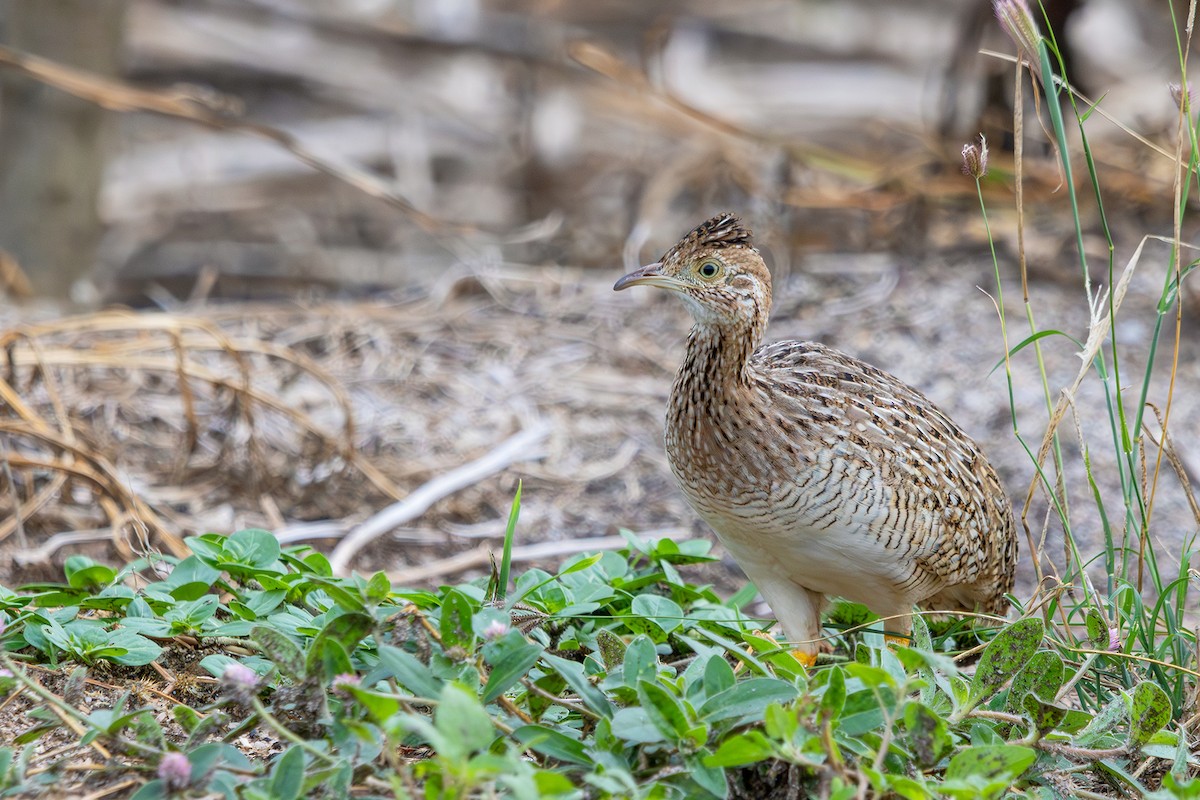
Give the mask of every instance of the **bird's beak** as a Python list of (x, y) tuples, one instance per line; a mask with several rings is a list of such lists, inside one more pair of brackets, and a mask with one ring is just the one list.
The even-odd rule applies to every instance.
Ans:
[(622, 277), (614, 285), (614, 291), (619, 291), (634, 286), (650, 286), (668, 289), (680, 289), (680, 282), (675, 279), (661, 273), (662, 263), (657, 262), (642, 267)]

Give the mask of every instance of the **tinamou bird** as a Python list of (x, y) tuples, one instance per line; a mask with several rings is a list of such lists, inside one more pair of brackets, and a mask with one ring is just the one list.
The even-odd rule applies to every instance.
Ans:
[(690, 504), (709, 525), (768, 602), (800, 659), (813, 664), (821, 639), (821, 613), (830, 595), (862, 603), (883, 618), (891, 634), (908, 635), (914, 605), (937, 611), (976, 611), (1003, 614), (1013, 585), (1017, 546), (1012, 510), (993, 467), (969, 435), (921, 393), (895, 377), (850, 356), (815, 342), (787, 341), (763, 344), (772, 298), (770, 273), (752, 242), (751, 232), (733, 215), (723, 213), (698, 226), (656, 262), (622, 277), (613, 289), (652, 285), (680, 295), (695, 319), (671, 393), (666, 416), (665, 439), (670, 466)]

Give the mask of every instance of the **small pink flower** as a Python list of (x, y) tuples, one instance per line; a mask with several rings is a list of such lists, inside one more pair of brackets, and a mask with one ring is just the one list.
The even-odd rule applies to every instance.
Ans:
[(186, 755), (178, 752), (168, 752), (161, 758), (157, 772), (158, 778), (162, 780), (164, 785), (168, 792), (175, 792), (186, 788), (191, 782), (191, 775), (192, 767)]
[(357, 687), (361, 685), (361, 679), (357, 674), (349, 673), (336, 675), (330, 683), (335, 694), (344, 698), (350, 698), (349, 687)]
[(1109, 628), (1109, 640), (1108, 651), (1117, 651), (1121, 649), (1120, 631), (1118, 627)]
[(502, 621), (498, 620), (494, 620), (487, 625), (479, 634), (484, 640), (489, 641), (502, 637), (511, 630), (510, 626)]
[(259, 686), (259, 679), (257, 675), (252, 669), (241, 663), (235, 662), (228, 665), (220, 677), (220, 687), (227, 698), (242, 705), (249, 705)]

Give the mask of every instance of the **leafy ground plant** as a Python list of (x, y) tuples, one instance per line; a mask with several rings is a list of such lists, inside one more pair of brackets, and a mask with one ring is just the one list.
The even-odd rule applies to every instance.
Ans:
[[(0, 792), (9, 797), (47, 790), (88, 750), (95, 754), (89, 785), (105, 780), (139, 799), (198, 796), (290, 800), (301, 797), (613, 797), (889, 796), (906, 797), (1099, 796), (1196, 797), (1196, 760), (1170, 701), (1145, 662), (1110, 649), (1108, 626), (1093, 624), (1094, 641), (1082, 651), (1032, 615), (995, 629), (935, 634), (918, 618), (911, 647), (881, 648), (879, 633), (868, 629), (825, 666), (808, 672), (737, 606), (684, 579), (686, 565), (709, 559), (707, 542), (645, 541), (629, 534), (624, 551), (576, 557), (554, 574), (535, 569), (518, 575), (507, 593), (486, 579), (422, 592), (393, 588), (383, 576), (334, 578), (324, 557), (306, 548), (280, 549), (268, 532), (249, 530), (222, 540), (203, 536), (167, 579), (130, 590), (123, 579), (148, 564), (91, 573), (99, 578), (74, 587), (71, 576), (91, 567), (76, 560), (63, 583), (3, 593), (6, 705), (24, 711), (24, 726), (0, 752)], [(118, 671), (129, 680), (102, 705), (87, 686), (114, 683)], [(972, 653), (952, 652), (983, 637)], [(133, 635), (148, 645), (125, 646)]]

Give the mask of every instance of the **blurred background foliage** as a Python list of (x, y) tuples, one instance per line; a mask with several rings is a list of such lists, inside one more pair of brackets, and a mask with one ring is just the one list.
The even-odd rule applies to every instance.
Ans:
[[(162, 115), (106, 111), (11, 69), (1, 70), (0, 166), (0, 248), (6, 252), (9, 290), (142, 304), (200, 290), (227, 297), (268, 296), (314, 288), (353, 293), (403, 286), (450, 263), (503, 261), (603, 267), (610, 270), (653, 257), (686, 227), (724, 207), (747, 214), (783, 271), (792, 255), (818, 251), (913, 251), (981, 244), (981, 230), (955, 213), (973, 201), (968, 183), (956, 179), (960, 145), (982, 129), (998, 152), (1011, 145), (1011, 64), (977, 53), (981, 47), (1010, 52), (985, 0), (772, 0), (667, 2), (535, 0), (8, 0), (0, 9), (0, 31), (7, 46), (171, 96), (184, 96), (237, 125), (268, 125), (345, 171), (365, 170), (425, 218), (315, 171), (273, 140)], [(1165, 85), (1177, 63), (1167, 3), (1147, 0), (1054, 1), (1046, 9), (1067, 51), (1070, 76), (1085, 91), (1104, 92), (1106, 110), (1151, 136), (1173, 129), (1175, 112)], [(1140, 161), (1114, 169), (1134, 204), (1163, 189)], [(1057, 187), (1053, 160), (1045, 159), (1044, 190)]]

